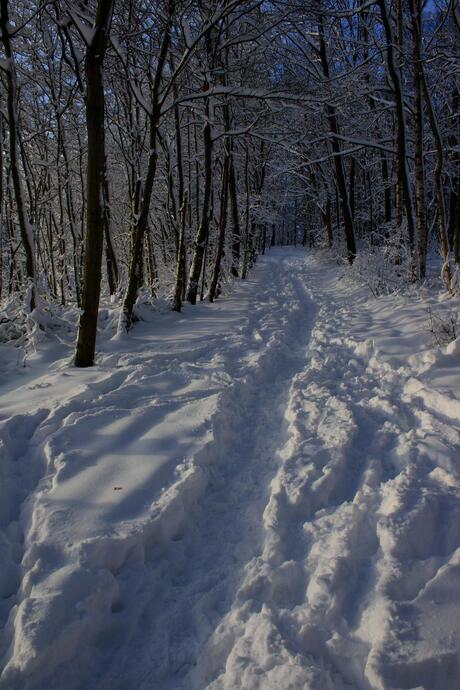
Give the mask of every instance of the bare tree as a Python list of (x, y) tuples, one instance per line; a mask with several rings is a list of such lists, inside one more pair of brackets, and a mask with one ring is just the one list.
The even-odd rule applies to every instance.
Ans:
[(86, 122), (88, 141), (88, 157), (86, 179), (87, 214), (84, 274), (82, 305), (76, 350), (75, 363), (77, 367), (88, 367), (94, 364), (101, 283), (101, 270), (104, 234), (106, 223), (104, 197), (104, 187), (106, 159), (105, 150), (104, 109), (105, 103), (103, 73), (103, 64), (108, 41), (113, 10), (114, 0), (98, 0), (92, 35), (87, 46), (85, 61), (86, 91)]
[(16, 67), (12, 49), (9, 20), (9, 13), (8, 0), (0, 0), (0, 28), (1, 38), (6, 59), (2, 61), (1, 68), (5, 75), (7, 88), (7, 104), (9, 139), (9, 152), (14, 194), (16, 203), (16, 209), (22, 242), (26, 257), (26, 275), (29, 282), (28, 302), (27, 309), (34, 310), (36, 302), (36, 278), (34, 248), (34, 233), (32, 224), (27, 215), (26, 200), (20, 166), (19, 147), (19, 128), (17, 106), (17, 80)]

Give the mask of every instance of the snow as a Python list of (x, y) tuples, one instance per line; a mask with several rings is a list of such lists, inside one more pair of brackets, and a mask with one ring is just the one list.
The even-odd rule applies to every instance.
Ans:
[[(71, 18), (73, 23), (82, 37), (88, 47), (92, 45), (94, 38), (96, 34), (96, 28), (91, 25), (89, 26), (85, 23), (85, 19), (81, 18), (74, 11), (69, 11), (69, 15)], [(91, 20), (89, 24), (92, 24)]]
[(70, 343), (44, 344), (19, 370), (8, 346), (0, 348), (0, 361), (6, 368), (1, 390), (0, 613), (6, 623), (1, 640), (4, 667), (0, 682), (1, 690), (150, 690), (397, 690), (456, 690), (460, 673), (460, 420), (458, 340), (437, 349), (428, 330), (427, 307), (447, 311), (454, 306), (427, 290), (409, 295), (374, 297), (321, 255), (280, 247), (259, 260), (249, 280), (236, 283), (230, 294), (212, 304), (186, 305), (182, 314), (154, 312), (123, 338), (104, 328), (96, 367), (88, 371), (72, 368)]

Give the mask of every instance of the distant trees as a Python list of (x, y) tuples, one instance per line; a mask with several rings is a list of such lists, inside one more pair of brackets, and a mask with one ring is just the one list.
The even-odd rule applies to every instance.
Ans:
[(75, 364), (86, 367), (94, 362), (100, 295), (120, 305), (119, 331), (129, 331), (136, 318), (136, 301), (167, 295), (176, 311), (203, 298), (216, 299), (229, 276), (245, 278), (258, 253), (277, 243), (324, 244), (351, 262), (369, 248), (382, 247), (395, 271), (413, 281), (426, 278), (428, 249), (440, 252), (446, 289), (455, 291), (460, 257), (460, 71), (458, 65), (459, 16), (457, 4), (441, 0), (427, 6), (418, 0), (363, 0), (262, 2), (258, 0), (203, 0), (195, 4), (172, 0), (148, 3), (143, 0), (55, 0), (46, 3), (0, 0), (0, 79), (0, 300), (27, 296), (26, 310), (33, 310), (38, 299), (81, 308)]

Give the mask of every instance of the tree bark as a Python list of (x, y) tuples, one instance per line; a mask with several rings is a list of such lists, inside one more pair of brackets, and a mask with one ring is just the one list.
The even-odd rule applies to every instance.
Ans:
[(416, 210), (416, 223), (418, 243), (419, 276), (422, 281), (426, 274), (426, 256), (427, 236), (425, 206), (425, 184), (423, 138), (423, 111), (422, 88), (422, 66), (421, 43), (421, 7), (420, 0), (409, 0), (412, 27), (413, 59), (414, 99), (415, 158), (415, 188)]
[(36, 276), (34, 256), (34, 240), (32, 227), (27, 216), (25, 196), (19, 165), (19, 138), (17, 108), (16, 70), (12, 51), (9, 27), (8, 0), (0, 0), (0, 31), (6, 59), (6, 66), (2, 66), (2, 70), (5, 72), (7, 88), (7, 106), (9, 133), (9, 142), (11, 173), (18, 218), (21, 240), (24, 248), (26, 259), (26, 274), (29, 282), (28, 301), (27, 309), (31, 311), (36, 307)]
[(148, 164), (145, 182), (142, 191), (142, 197), (139, 215), (135, 221), (129, 271), (128, 284), (125, 295), (120, 319), (119, 330), (123, 329), (129, 331), (133, 321), (133, 312), (139, 289), (144, 257), (143, 253), (144, 239), (148, 224), (151, 200), (156, 172), (158, 154), (157, 150), (158, 144), (158, 132), (160, 117), (159, 91), (170, 42), (173, 11), (173, 5), (169, 2), (168, 11), (168, 19), (160, 49), (152, 91), (151, 106), (149, 121), (149, 153)]
[(180, 211), (179, 244), (176, 265), (175, 289), (173, 305), (173, 311), (181, 312), (183, 289), (183, 284), (186, 258), (185, 251), (185, 231), (187, 208), (187, 190), (183, 194), (183, 199)]
[[(342, 156), (341, 155), (339, 139), (336, 137), (340, 133), (337, 119), (334, 107), (330, 103), (326, 103), (326, 111), (330, 130), (332, 134), (332, 149), (334, 156), (334, 160), (338, 190), (340, 196), (347, 249), (347, 254), (348, 262), (352, 265), (356, 255), (356, 250), (355, 233), (353, 219), (349, 201)], [(318, 29), (320, 45), (320, 56), (323, 73), (326, 80), (329, 80), (329, 66), (324, 35), (324, 28), (322, 18), (320, 14), (318, 21)]]
[[(244, 177), (246, 201), (245, 234), (243, 265), (241, 278), (246, 280), (248, 273), (252, 238), (251, 233), (250, 204), (250, 191), (249, 168), (249, 148), (246, 141), (245, 146)], [(284, 234), (284, 220), (283, 222), (283, 236)]]
[(456, 201), (455, 223), (454, 228), (454, 260), (456, 265), (460, 267), (460, 173), (458, 179), (458, 183)]
[(225, 236), (227, 220), (228, 194), (228, 184), (230, 160), (229, 142), (225, 142), (225, 151), (222, 170), (222, 175), (220, 201), (219, 228), (218, 240), (214, 266), (211, 281), (209, 295), (209, 301), (213, 302), (218, 295), (218, 286), (222, 259), (224, 251)]
[(104, 117), (105, 99), (103, 79), (103, 63), (109, 36), (114, 0), (98, 0), (93, 39), (87, 49), (85, 61), (85, 72), (87, 84), (86, 103), (86, 123), (88, 139), (88, 157), (86, 179), (87, 212), (82, 310), (79, 326), (75, 362), (77, 367), (88, 367), (94, 364), (99, 303), (100, 298), (102, 258), (105, 220), (104, 215), (103, 186), (105, 177), (105, 146)]
[(443, 185), (443, 167), (444, 163), (443, 144), (436, 114), (424, 71), (423, 62), (420, 62), (422, 83), (428, 117), (434, 138), (435, 146), (436, 161), (434, 173), (438, 221), (440, 246), (443, 263), (442, 273), (447, 290), (452, 291), (452, 271), (450, 263), (450, 255), (447, 232), (446, 212)]
[(119, 273), (118, 264), (111, 237), (111, 215), (110, 202), (109, 185), (106, 176), (103, 183), (104, 203), (104, 231), (106, 250), (106, 265), (109, 288), (110, 295), (114, 295), (117, 291), (119, 280)]
[(212, 147), (211, 126), (209, 120), (209, 105), (207, 102), (205, 115), (206, 119), (203, 131), (204, 147), (204, 163), (205, 177), (204, 184), (203, 201), (201, 213), (201, 220), (195, 242), (193, 257), (190, 272), (186, 299), (192, 304), (196, 304), (200, 276), (202, 268), (206, 242), (208, 237), (210, 220), (209, 216), (212, 184)]
[(229, 172), (229, 192), (232, 227), (232, 253), (231, 272), (234, 277), (238, 277), (239, 275), (240, 254), (241, 236), (241, 232), (239, 218), (236, 175), (233, 152), (233, 147), (232, 147)]
[(399, 71), (395, 61), (394, 48), (395, 43), (390, 18), (387, 12), (386, 4), (385, 0), (377, 0), (385, 33), (386, 41), (387, 63), (388, 70), (393, 86), (395, 96), (397, 127), (397, 160), (398, 178), (402, 187), (407, 224), (408, 241), (411, 265), (411, 270), (415, 269), (413, 262), (414, 254), (415, 232), (415, 228), (412, 197), (409, 175), (407, 164), (407, 137), (404, 110), (404, 99), (401, 80)]

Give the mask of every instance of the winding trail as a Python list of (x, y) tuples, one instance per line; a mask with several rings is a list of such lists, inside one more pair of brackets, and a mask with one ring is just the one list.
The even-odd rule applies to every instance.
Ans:
[(6, 663), (0, 687), (6, 690), (51, 690), (66, 687), (76, 690), (383, 690), (405, 689), (457, 690), (460, 667), (460, 476), (459, 472), (460, 424), (455, 401), (428, 387), (411, 370), (379, 357), (367, 332), (356, 332), (363, 319), (375, 320), (361, 289), (337, 277), (337, 269), (295, 249), (278, 249), (261, 259), (250, 281), (238, 283), (231, 296), (211, 307), (203, 304), (172, 330), (169, 314), (154, 337), (140, 331), (136, 341), (107, 344), (100, 375), (53, 411), (35, 412), (29, 440), (17, 451), (27, 456), (27, 442), (47, 454), (49, 468), (28, 501), (23, 515), (25, 572), (4, 637)]

